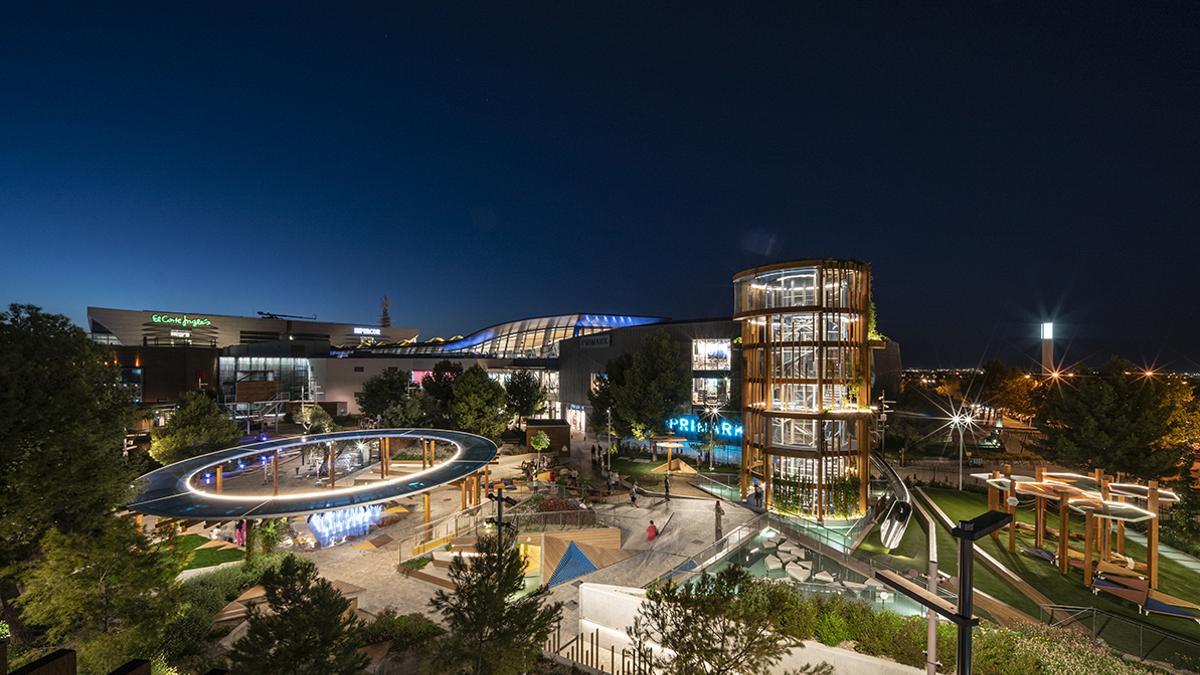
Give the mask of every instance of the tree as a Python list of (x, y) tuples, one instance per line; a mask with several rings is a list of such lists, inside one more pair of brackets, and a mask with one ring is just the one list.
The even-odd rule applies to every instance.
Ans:
[(632, 356), (621, 382), (610, 377), (610, 387), (614, 410), (629, 426), (630, 433), (637, 438), (646, 438), (665, 431), (665, 421), (688, 402), (691, 389), (691, 374), (682, 347), (664, 331), (659, 330), (648, 337)]
[(13, 575), (35, 558), (38, 544), (53, 526), (65, 533), (100, 533), (115, 508), (126, 501), (134, 473), (121, 454), (124, 429), (132, 419), (133, 406), (110, 350), (92, 341), (65, 316), (45, 313), (31, 305), (13, 305), (0, 314), (0, 602), (16, 641), (29, 637), (12, 602), (18, 594)]
[(400, 428), (421, 427), (425, 426), (432, 413), (432, 399), (422, 391), (413, 391), (404, 400), (391, 404), (380, 416), (380, 424), (386, 428)]
[(446, 428), (452, 425), (452, 419), (451, 407), (453, 400), (453, 385), (456, 379), (464, 373), (461, 364), (447, 360), (443, 360), (435, 364), (431, 372), (425, 375), (421, 383), (423, 391), (429, 396), (430, 402), (428, 409), (430, 418), (429, 424), (437, 428)]
[(314, 562), (288, 554), (275, 569), (268, 570), (261, 579), (271, 614), (252, 609), (247, 634), (235, 643), (230, 656), (234, 673), (358, 674), (368, 665), (368, 658), (357, 651), (361, 644), (361, 624), (353, 615), (351, 602), (338, 592), (328, 580), (318, 577)]
[(365, 417), (378, 418), (388, 407), (407, 400), (411, 387), (411, 376), (409, 372), (396, 369), (388, 369), (367, 379), (363, 384), (362, 390), (355, 393), (355, 398), (361, 412)]
[(544, 412), (546, 408), (546, 389), (534, 373), (528, 370), (521, 370), (514, 372), (505, 386), (506, 398), (506, 406), (509, 413), (518, 418), (518, 424), (523, 423), (525, 419)]
[(512, 543), (512, 538), (501, 535), (480, 536), (476, 543), (477, 556), (453, 558), (449, 570), (449, 576), (455, 587), (454, 593), (438, 590), (430, 603), (431, 608), (440, 613), (448, 632), (439, 642), (436, 656), (443, 672), (491, 673), (498, 675), (528, 672), (539, 657), (543, 645), (561, 617), (561, 603), (546, 603), (550, 590), (544, 585), (529, 593), (517, 598), (524, 585), (525, 558)]
[(1171, 442), (1177, 402), (1161, 381), (1135, 374), (1138, 369), (1127, 361), (1114, 357), (1102, 369), (1082, 372), (1068, 384), (1057, 386), (1045, 394), (1035, 424), (1042, 435), (1037, 447), (1047, 456), (1070, 466), (1103, 468), (1108, 473), (1124, 472), (1147, 479), (1173, 475), (1178, 471), (1183, 458), (1192, 449)]
[[(671, 582), (649, 588), (632, 627), (627, 631), (637, 650), (648, 663), (652, 662), (656, 671), (681, 674), (766, 673), (777, 663), (793, 643), (776, 625), (777, 613), (769, 581), (752, 576), (743, 568), (731, 564), (714, 575), (705, 572), (693, 583), (679, 586)], [(656, 652), (650, 648), (651, 643), (662, 647)]]
[[(178, 559), (152, 544), (138, 529), (132, 517), (110, 518), (100, 534), (65, 533), (52, 528), (41, 541), (42, 556), (22, 577), (24, 592), (19, 600), (23, 618), (32, 624), (44, 627), (51, 642), (85, 639), (141, 625), (153, 630), (174, 606), (177, 573), (181, 566)], [(171, 548), (172, 540), (168, 540), (167, 549)]]
[(455, 378), (452, 389), (451, 416), (455, 428), (489, 438), (497, 441), (506, 427), (504, 387), (490, 378), (482, 368), (476, 365), (467, 370)]
[(550, 440), (549, 437), (544, 430), (539, 430), (530, 440), (530, 444), (537, 454), (538, 458), (538, 466), (541, 467), (540, 458), (540, 454), (548, 448), (550, 444)]
[(293, 422), (302, 426), (305, 434), (313, 433), (318, 434), (337, 431), (338, 427), (330, 415), (322, 406), (314, 404), (302, 404), (292, 414)]
[(150, 453), (153, 458), (164, 465), (231, 446), (242, 437), (236, 424), (205, 392), (192, 391), (183, 394), (172, 416), (164, 426), (152, 430)]
[(1012, 368), (998, 361), (993, 360), (984, 364), (980, 395), (993, 407), (1010, 416), (1028, 420), (1036, 413), (1035, 389), (1037, 382), (1030, 373), (1016, 368)]
[[(594, 429), (603, 429), (617, 435), (629, 435), (630, 431), (629, 425), (614, 408), (613, 393), (614, 386), (619, 388), (625, 384), (625, 375), (632, 363), (632, 355), (627, 353), (607, 362), (604, 373), (597, 377), (588, 392), (589, 403), (591, 404), (590, 421)], [(608, 428), (611, 414), (611, 430)]]

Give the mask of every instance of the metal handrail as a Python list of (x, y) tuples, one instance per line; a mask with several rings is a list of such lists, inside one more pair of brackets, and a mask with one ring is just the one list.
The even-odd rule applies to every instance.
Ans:
[[(1048, 604), (1039, 606), (1039, 619), (1044, 618), (1046, 624), (1053, 627), (1065, 627), (1075, 624), (1087, 624), (1090, 620), (1090, 631), (1093, 638), (1103, 640), (1109, 647), (1146, 661), (1152, 653), (1169, 640), (1173, 643), (1189, 648), (1193, 652), (1190, 656), (1175, 649), (1175, 656), (1181, 657), (1182, 664), (1189, 668), (1195, 668), (1200, 661), (1200, 641), (1147, 624), (1141, 621), (1090, 606)], [(1138, 646), (1136, 652), (1129, 650), (1122, 643), (1110, 640), (1105, 636), (1104, 631), (1114, 621), (1121, 625), (1130, 625), (1137, 628)], [(1056, 612), (1066, 613), (1063, 619), (1056, 619)], [(1152, 637), (1152, 643), (1147, 647), (1146, 633)], [(1102, 616), (1103, 624), (1097, 623)]]

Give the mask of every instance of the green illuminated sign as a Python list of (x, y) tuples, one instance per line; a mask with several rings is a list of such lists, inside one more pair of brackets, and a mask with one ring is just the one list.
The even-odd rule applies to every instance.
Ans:
[(167, 324), (172, 324), (184, 327), (200, 327), (209, 326), (212, 324), (211, 320), (205, 317), (189, 317), (188, 315), (152, 314), (151, 319), (152, 323)]

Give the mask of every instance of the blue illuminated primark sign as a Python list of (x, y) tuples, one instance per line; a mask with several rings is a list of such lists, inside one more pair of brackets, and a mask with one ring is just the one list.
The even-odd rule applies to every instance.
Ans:
[[(710, 433), (710, 422), (694, 414), (675, 416), (667, 420), (666, 425), (668, 431), (680, 434), (702, 436)], [(743, 424), (736, 422), (732, 422), (723, 419), (719, 419), (711, 424), (713, 430), (718, 437), (740, 441), (743, 434)]]

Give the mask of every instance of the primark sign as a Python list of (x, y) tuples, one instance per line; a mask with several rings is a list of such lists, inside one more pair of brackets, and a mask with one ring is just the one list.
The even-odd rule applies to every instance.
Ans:
[(718, 419), (711, 422), (694, 414), (680, 415), (667, 419), (666, 426), (668, 431), (684, 435), (706, 436), (713, 432), (717, 437), (741, 441), (743, 433), (743, 425), (739, 422), (733, 422), (723, 419)]

